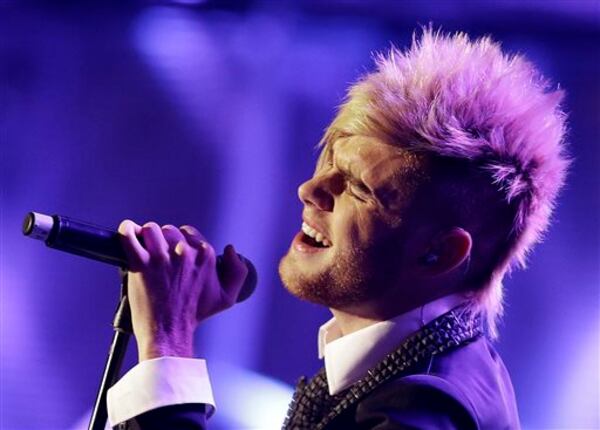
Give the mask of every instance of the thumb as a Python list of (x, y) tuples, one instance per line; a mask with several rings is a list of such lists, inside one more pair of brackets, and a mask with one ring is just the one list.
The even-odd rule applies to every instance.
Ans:
[(228, 245), (225, 247), (219, 270), (219, 279), (225, 294), (232, 304), (236, 302), (248, 273), (248, 269), (244, 261), (240, 259), (232, 245)]

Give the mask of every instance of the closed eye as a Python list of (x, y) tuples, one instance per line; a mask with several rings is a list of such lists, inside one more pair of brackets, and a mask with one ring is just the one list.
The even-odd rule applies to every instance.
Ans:
[(348, 180), (347, 183), (348, 184), (347, 188), (350, 194), (351, 194), (358, 199), (364, 202), (366, 202), (371, 193), (369, 189), (363, 184), (359, 182)]

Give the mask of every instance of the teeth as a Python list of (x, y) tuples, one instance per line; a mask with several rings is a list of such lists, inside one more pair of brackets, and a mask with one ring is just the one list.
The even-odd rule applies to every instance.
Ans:
[(302, 231), (306, 234), (312, 237), (311, 230), (311, 229), (307, 224), (303, 222), (302, 225)]
[(331, 246), (331, 242), (324, 237), (322, 233), (318, 232), (314, 229), (304, 222), (302, 224), (302, 231), (307, 235), (314, 239), (316, 241), (321, 243), (325, 246)]

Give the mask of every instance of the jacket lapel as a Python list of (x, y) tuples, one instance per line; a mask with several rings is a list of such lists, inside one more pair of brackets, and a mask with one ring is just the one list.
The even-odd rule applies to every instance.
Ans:
[(374, 367), (368, 371), (366, 376), (346, 390), (334, 396), (329, 396), (326, 375), (323, 367), (308, 383), (304, 377), (299, 380), (283, 426), (284, 430), (323, 430), (338, 416), (355, 405), (375, 389), (386, 382), (425, 362), (435, 355), (467, 343), (482, 335), (483, 331), (480, 315), (472, 312), (468, 307), (460, 306), (437, 318), (409, 337), (394, 351), (388, 355)]

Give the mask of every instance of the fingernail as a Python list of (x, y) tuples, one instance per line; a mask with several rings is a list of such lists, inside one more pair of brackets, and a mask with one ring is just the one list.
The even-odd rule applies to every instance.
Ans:
[(185, 246), (186, 246), (184, 241), (179, 241), (176, 246), (174, 251), (175, 251), (176, 254), (180, 256), (183, 255), (184, 249), (185, 251)]
[(188, 225), (184, 225), (180, 227), (180, 229), (191, 235), (197, 235), (198, 233), (198, 231), (193, 227)]
[(129, 220), (124, 221), (119, 227), (119, 232), (124, 235), (127, 236), (131, 235), (135, 235), (135, 226), (136, 226), (134, 222)]

